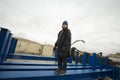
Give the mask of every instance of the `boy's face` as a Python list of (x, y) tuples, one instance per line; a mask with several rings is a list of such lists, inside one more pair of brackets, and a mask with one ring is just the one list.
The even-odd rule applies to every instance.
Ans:
[(67, 28), (67, 26), (68, 25), (64, 24), (63, 23), (62, 28)]

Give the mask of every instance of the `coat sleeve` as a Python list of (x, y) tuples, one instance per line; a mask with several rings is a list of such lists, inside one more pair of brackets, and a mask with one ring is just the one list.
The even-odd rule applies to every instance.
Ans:
[(58, 36), (57, 40), (55, 44), (55, 47), (59, 45), (58, 44), (59, 35), (61, 31), (58, 33)]
[(57, 40), (54, 47), (58, 46), (58, 40)]

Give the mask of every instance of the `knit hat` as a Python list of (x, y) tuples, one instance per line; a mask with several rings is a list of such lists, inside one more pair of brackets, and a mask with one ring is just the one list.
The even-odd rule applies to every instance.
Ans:
[(68, 23), (69, 22), (65, 21), (64, 20), (63, 25), (68, 25)]

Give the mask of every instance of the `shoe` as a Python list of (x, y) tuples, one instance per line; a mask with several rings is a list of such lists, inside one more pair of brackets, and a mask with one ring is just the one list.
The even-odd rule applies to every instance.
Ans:
[(62, 70), (58, 69), (54, 71), (56, 73), (60, 73), (61, 71)]
[(66, 70), (61, 70), (60, 73), (60, 75), (64, 75), (66, 72)]

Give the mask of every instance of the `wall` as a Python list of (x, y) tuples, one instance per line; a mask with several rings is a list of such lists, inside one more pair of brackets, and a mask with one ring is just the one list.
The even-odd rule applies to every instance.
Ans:
[(53, 46), (51, 45), (46, 45), (42, 44), (32, 41), (26, 39), (18, 38), (17, 37), (18, 40), (17, 45), (15, 51), (16, 54), (22, 54), (20, 53), (25, 54), (23, 53), (28, 54), (41, 55), (48, 56), (52, 56), (53, 54)]
[(53, 55), (53, 46), (51, 45), (44, 45), (43, 47), (43, 51), (42, 55), (50, 56)]

